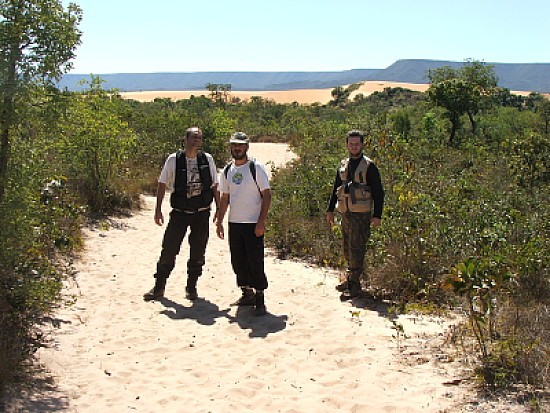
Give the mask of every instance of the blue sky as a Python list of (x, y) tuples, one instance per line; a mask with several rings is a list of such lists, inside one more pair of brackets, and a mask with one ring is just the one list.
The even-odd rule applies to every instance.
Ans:
[(436, 0), (160, 0), (72, 0), (83, 9), (83, 20), (80, 26), (83, 35), (71, 73), (83, 74), (224, 71), (334, 71), (363, 68), (370, 69), (385, 68), (400, 59), (428, 59), (462, 61), (470, 58), (487, 62), (516, 63), (550, 63), (550, 0), (464, 0), (458, 1)]

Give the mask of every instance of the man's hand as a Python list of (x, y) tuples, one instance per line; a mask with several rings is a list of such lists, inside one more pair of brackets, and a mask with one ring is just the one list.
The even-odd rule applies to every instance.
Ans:
[(379, 227), (381, 224), (381, 220), (380, 218), (372, 217), (371, 220), (371, 226), (374, 227)]
[(154, 219), (155, 223), (159, 226), (162, 226), (164, 222), (164, 220), (163, 215), (161, 210), (156, 210), (155, 213)]
[(327, 223), (330, 229), (331, 228), (333, 227), (335, 222), (334, 217), (334, 212), (330, 211), (326, 213), (326, 217)]
[(265, 233), (265, 223), (263, 222), (258, 222), (255, 227), (255, 233), (256, 237), (260, 237), (264, 235)]
[(224, 239), (224, 231), (223, 224), (222, 222), (218, 220), (216, 224), (216, 232), (218, 236), (220, 239)]

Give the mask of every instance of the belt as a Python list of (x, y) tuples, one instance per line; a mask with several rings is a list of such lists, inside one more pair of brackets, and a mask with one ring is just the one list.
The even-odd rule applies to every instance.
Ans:
[(196, 210), (183, 210), (176, 208), (172, 208), (172, 210), (180, 213), (189, 214), (194, 214), (200, 212), (208, 211), (211, 209), (209, 208), (202, 209)]

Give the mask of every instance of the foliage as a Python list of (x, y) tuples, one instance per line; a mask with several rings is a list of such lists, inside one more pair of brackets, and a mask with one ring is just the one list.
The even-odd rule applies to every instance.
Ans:
[[(71, 252), (81, 244), (80, 228), (82, 212), (66, 184), (66, 178), (55, 174), (48, 161), (49, 147), (47, 143), (50, 137), (40, 127), (43, 121), (35, 112), (32, 117), (27, 118), (28, 124), (22, 131), (12, 148), (12, 155), (9, 167), (10, 173), (5, 197), (0, 204), (0, 278), (0, 318), (2, 325), (0, 332), (0, 391), (7, 382), (20, 374), (22, 369), (43, 341), (38, 325), (46, 314), (50, 313), (62, 300), (62, 280), (71, 273), (69, 265)], [(33, 135), (29, 140), (22, 138), (32, 131)]]
[(359, 83), (354, 83), (346, 87), (338, 86), (334, 88), (331, 92), (331, 96), (333, 97), (333, 100), (329, 102), (330, 105), (338, 107), (342, 107), (346, 105), (349, 101), (350, 95), (354, 92), (359, 89), (362, 84), (361, 82)]
[(459, 70), (446, 65), (427, 72), (431, 84), (428, 91), (428, 95), (433, 104), (445, 108), (452, 125), (448, 142), (452, 145), (455, 144), (455, 137), (460, 125), (460, 119), (463, 114), (468, 114), (472, 128), (472, 133), (476, 134), (476, 124), (475, 117), (481, 110), (489, 107), (494, 101), (493, 95), (499, 92), (496, 88), (498, 80), (494, 72), (494, 67), (475, 60), (468, 60)]
[(204, 86), (210, 93), (210, 98), (219, 105), (222, 105), (228, 102), (229, 93), (231, 92), (232, 86), (231, 84), (222, 84), (208, 83)]
[(112, 211), (121, 207), (130, 207), (133, 196), (138, 195), (129, 193), (125, 190), (128, 179), (128, 171), (125, 166), (135, 147), (135, 135), (121, 119), (118, 113), (118, 98), (108, 93), (101, 88), (101, 79), (93, 78), (89, 84), (90, 88), (81, 95), (75, 95), (70, 108), (67, 112), (63, 139), (59, 141), (58, 148), (60, 158), (66, 166), (66, 173), (71, 184), (83, 198), (85, 204), (89, 206), (92, 212)]
[(494, 314), (496, 303), (496, 294), (512, 277), (502, 262), (494, 261), (494, 259), (482, 259), (470, 257), (453, 268), (451, 274), (445, 282), (445, 286), (452, 289), (458, 294), (465, 297), (467, 304), (468, 318), (480, 349), (483, 361), (487, 360), (490, 354), (488, 344), (494, 335)]
[(467, 113), (475, 104), (474, 102), (480, 97), (479, 93), (474, 86), (460, 79), (449, 79), (431, 84), (428, 94), (431, 100), (435, 105), (444, 107), (447, 111), (447, 115), (452, 125), (449, 138), (449, 144), (454, 145), (456, 134), (460, 126), (460, 119), (462, 115)]
[(0, 1), (0, 234), (0, 333), (0, 394), (6, 383), (21, 372), (21, 368), (43, 342), (37, 325), (42, 317), (61, 301), (61, 281), (67, 270), (61, 259), (80, 243), (79, 224), (80, 210), (67, 190), (64, 177), (52, 169), (50, 164), (52, 132), (56, 129), (65, 96), (53, 87), (52, 82), (71, 67), (70, 61), (74, 56), (74, 49), (80, 42), (80, 32), (77, 28), (81, 17), (81, 10), (72, 3), (65, 10), (60, 2), (52, 0), (24, 1)]
[(524, 135), (514, 139), (511, 143), (511, 151), (509, 163), (511, 169), (515, 175), (517, 183), (521, 186), (533, 190), (536, 186), (543, 185), (550, 183), (550, 167), (548, 161), (550, 154), (550, 142), (548, 135), (544, 136), (539, 133), (526, 131)]
[(5, 194), (10, 148), (10, 139), (12, 131), (22, 120), (18, 115), (18, 107), (25, 104), (25, 92), (37, 81), (44, 83), (57, 78), (71, 67), (70, 61), (74, 56), (74, 49), (80, 42), (80, 32), (77, 28), (81, 18), (81, 11), (75, 4), (70, 4), (65, 11), (60, 1), (53, 0), (22, 1), (9, 0), (0, 3), (0, 76), (0, 203)]

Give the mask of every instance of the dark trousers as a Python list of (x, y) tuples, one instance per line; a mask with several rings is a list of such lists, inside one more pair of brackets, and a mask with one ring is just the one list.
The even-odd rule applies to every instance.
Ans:
[(205, 263), (205, 252), (207, 243), (209, 236), (209, 222), (210, 210), (202, 211), (192, 214), (187, 214), (173, 210), (170, 213), (170, 218), (163, 238), (161, 255), (157, 264), (157, 271), (154, 278), (168, 278), (175, 265), (176, 256), (179, 254), (181, 245), (189, 226), (190, 232), (188, 239), (190, 249), (189, 258), (187, 262), (187, 273), (189, 278), (197, 279), (202, 273), (202, 269)]
[(350, 281), (359, 282), (362, 273), (367, 243), (369, 239), (371, 231), (370, 225), (371, 213), (357, 213), (347, 212), (342, 214), (342, 223), (343, 243), (344, 255), (348, 264), (347, 274)]
[(237, 285), (240, 287), (249, 286), (262, 291), (268, 287), (268, 282), (264, 270), (264, 236), (257, 237), (254, 232), (256, 224), (250, 223), (229, 223), (229, 244), (231, 256), (231, 264), (237, 278)]

